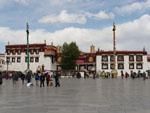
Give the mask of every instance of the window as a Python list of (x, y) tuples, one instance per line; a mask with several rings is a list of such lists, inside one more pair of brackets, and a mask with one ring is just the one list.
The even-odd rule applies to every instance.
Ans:
[(129, 69), (134, 69), (134, 63), (129, 63)]
[(137, 69), (143, 69), (143, 64), (141, 63), (137, 63), (136, 66)]
[(115, 69), (115, 65), (113, 63), (111, 64), (110, 65), (110, 69)]
[(8, 56), (9, 54), (10, 56), (10, 50), (6, 50)]
[(34, 62), (34, 57), (30, 57), (30, 62)]
[(39, 54), (39, 49), (36, 49), (36, 54)]
[(21, 62), (21, 57), (17, 57), (17, 61), (18, 63)]
[(129, 61), (134, 61), (134, 55), (129, 55)]
[(35, 62), (39, 62), (39, 57), (35, 57)]
[(102, 63), (102, 69), (108, 69), (108, 64), (106, 63)]
[(142, 61), (143, 59), (142, 55), (137, 55), (136, 57), (136, 61)]
[(14, 55), (16, 54), (14, 49), (12, 52), (13, 56)]
[(115, 56), (113, 55), (110, 56), (110, 61), (115, 61)]
[(21, 54), (21, 50), (19, 48), (18, 53), (19, 56)]
[(34, 50), (32, 48), (30, 51), (30, 54), (34, 54)]
[(6, 57), (6, 62), (10, 62), (10, 57)]
[(15, 62), (15, 57), (12, 57), (12, 62)]
[(108, 57), (109, 56), (105, 55), (103, 56), (102, 57), (102, 61), (107, 62), (108, 61)]
[(118, 69), (124, 69), (124, 64), (122, 63), (118, 63)]
[(118, 55), (117, 60), (120, 61), (124, 61), (124, 56), (122, 55)]

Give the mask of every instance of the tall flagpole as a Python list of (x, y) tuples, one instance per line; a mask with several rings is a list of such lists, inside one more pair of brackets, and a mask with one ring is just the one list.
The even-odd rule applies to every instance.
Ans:
[(116, 39), (115, 35), (116, 27), (114, 22), (113, 24), (113, 30), (112, 28), (113, 34), (113, 49), (114, 61), (114, 69), (116, 69)]
[(116, 38), (115, 34), (116, 28), (115, 23), (113, 23), (113, 30), (112, 28), (113, 34), (113, 58), (114, 56), (113, 67), (114, 65), (112, 72), (113, 77), (115, 77), (116, 78), (118, 74), (116, 67)]
[(30, 60), (29, 55), (29, 25), (27, 21), (26, 27), (27, 39), (27, 70), (31, 69), (30, 68), (30, 63), (29, 65)]

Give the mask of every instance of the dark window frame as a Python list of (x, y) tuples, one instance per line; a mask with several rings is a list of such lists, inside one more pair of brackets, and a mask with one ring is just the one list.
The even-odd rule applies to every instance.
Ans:
[(30, 62), (34, 62), (34, 57), (30, 57)]
[(143, 56), (141, 55), (136, 55), (136, 61), (143, 61)]
[(115, 61), (115, 56), (113, 55), (110, 56), (110, 61), (113, 62)]
[(124, 55), (118, 55), (117, 57), (117, 61), (124, 61)]
[(17, 57), (17, 62), (20, 63), (21, 61), (21, 57)]
[[(124, 63), (118, 63), (118, 69), (124, 69)], [(121, 67), (119, 66), (122, 65)]]
[(111, 63), (110, 65), (110, 69), (115, 69), (115, 67), (114, 63)]
[[(135, 64), (133, 63), (129, 63), (129, 69), (135, 69)], [(133, 66), (132, 68), (130, 67)]]
[(129, 61), (134, 61), (135, 59), (134, 60), (134, 55), (129, 55)]
[(39, 62), (39, 57), (35, 57), (35, 62)]
[[(102, 63), (102, 67), (100, 68), (104, 69), (108, 69), (108, 63)], [(105, 68), (105, 66), (106, 66), (106, 67)]]
[(102, 62), (108, 62), (108, 55), (102, 55)]
[(15, 59), (17, 58), (13, 57), (12, 58), (12, 62), (15, 62)]
[[(137, 63), (136, 65), (136, 69), (142, 69), (143, 69), (143, 63)], [(141, 67), (139, 68), (138, 65), (141, 65)]]

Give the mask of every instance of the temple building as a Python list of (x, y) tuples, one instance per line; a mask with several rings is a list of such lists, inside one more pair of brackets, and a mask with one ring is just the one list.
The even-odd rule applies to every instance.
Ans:
[[(150, 69), (150, 57), (145, 50), (139, 51), (120, 51), (116, 50), (115, 55), (116, 55), (115, 60), (115, 66), (114, 63), (114, 51), (109, 51), (99, 50), (99, 48), (96, 52), (94, 44), (92, 45), (89, 52), (80, 52), (80, 56), (79, 57), (76, 61), (76, 66), (75, 71), (79, 71), (81, 72), (85, 71), (90, 73), (91, 72), (98, 72), (102, 71), (111, 72), (114, 68), (119, 72), (121, 71), (130, 73), (130, 71), (138, 72), (139, 70), (142, 72), (147, 70)], [(38, 67), (47, 71), (61, 71), (61, 64), (60, 66), (61, 60), (61, 46), (57, 46), (57, 47), (52, 44), (50, 45), (45, 44), (47, 43), (43, 43), (39, 44), (30, 44), (29, 47), (30, 65), (30, 69), (34, 72), (36, 72)], [(0, 67), (1, 70), (16, 71), (25, 71), (27, 68), (27, 45), (25, 44), (21, 44), (11, 45), (9, 44), (5, 46), (5, 54), (1, 54), (0, 56), (0, 60), (2, 64), (1, 69)]]
[(147, 52), (145, 51), (116, 51), (116, 66), (114, 67), (114, 60), (113, 53), (114, 55), (113, 51), (97, 51), (96, 56), (96, 69), (97, 73), (99, 71), (105, 71), (110, 72), (115, 68), (118, 71), (122, 71), (130, 73), (132, 71), (136, 72), (141, 71), (141, 72), (145, 71), (149, 69), (149, 63), (147, 57)]
[[(46, 43), (42, 43), (44, 44), (29, 44), (29, 55), (30, 69), (34, 72), (36, 72), (37, 68), (38, 67), (45, 70), (56, 70), (55, 65), (56, 47), (52, 45), (46, 45)], [(7, 69), (9, 71), (25, 71), (27, 68), (27, 45), (23, 44), (9, 45), (8, 43), (5, 48), (5, 60), (7, 63), (5, 70)]]

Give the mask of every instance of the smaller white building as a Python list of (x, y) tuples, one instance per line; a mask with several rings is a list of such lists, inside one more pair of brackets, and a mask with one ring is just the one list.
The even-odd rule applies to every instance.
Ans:
[[(56, 70), (55, 58), (56, 52), (56, 47), (52, 45), (40, 44), (30, 44), (29, 47), (29, 54), (30, 68), (33, 72), (37, 72), (36, 71), (38, 67), (44, 68), (44, 70), (49, 70), (47, 71)], [(18, 44), (20, 45), (6, 45), (5, 58), (6, 63), (5, 68), (5, 70), (12, 71), (22, 71), (22, 72), (26, 70), (27, 68), (27, 45), (23, 44)]]
[[(119, 76), (121, 71), (125, 72), (123, 73), (127, 72), (130, 73), (132, 71), (136, 72), (141, 71), (141, 72), (145, 71), (149, 69), (149, 64), (147, 58), (147, 52), (145, 51), (116, 51), (116, 58), (115, 56), (116, 65), (115, 69), (117, 69), (118, 73)], [(113, 51), (98, 51), (96, 57), (96, 71), (98, 72), (103, 71), (107, 72), (111, 72), (112, 69), (114, 69), (114, 58)]]

